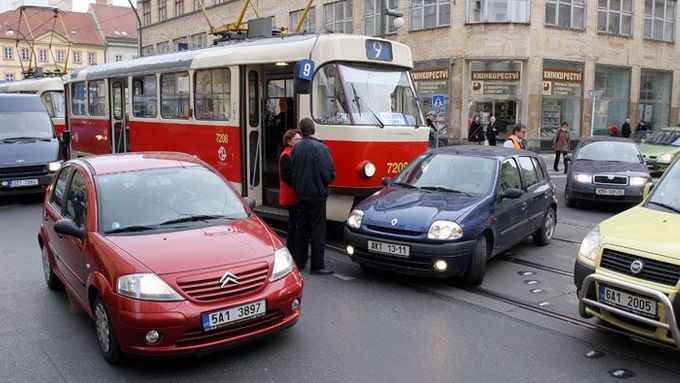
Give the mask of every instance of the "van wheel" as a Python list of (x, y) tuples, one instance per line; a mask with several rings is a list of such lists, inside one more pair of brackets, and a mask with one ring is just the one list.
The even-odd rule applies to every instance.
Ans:
[(102, 299), (97, 295), (94, 300), (93, 311), (95, 322), (95, 326), (100, 347), (100, 350), (105, 360), (112, 364), (116, 364), (121, 361), (122, 356), (112, 324), (111, 319), (108, 314), (108, 312)]
[(544, 218), (542, 226), (538, 229), (536, 231), (533, 236), (533, 239), (536, 244), (540, 246), (544, 246), (549, 244), (553, 236), (556, 223), (556, 218), (555, 210), (551, 207), (550, 207)]
[(467, 270), (463, 276), (463, 279), (466, 284), (477, 285), (481, 284), (484, 278), (487, 258), (487, 241), (485, 235), (480, 235), (477, 239)]
[(63, 288), (63, 284), (58, 278), (53, 271), (52, 263), (50, 259), (48, 251), (46, 246), (42, 246), (41, 249), (42, 254), (41, 256), (42, 260), (42, 264), (44, 276), (46, 283), (49, 289), (55, 290), (59, 290)]

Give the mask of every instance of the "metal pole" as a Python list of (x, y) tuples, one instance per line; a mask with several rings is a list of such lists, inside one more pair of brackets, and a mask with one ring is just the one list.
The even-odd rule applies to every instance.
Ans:
[(383, 38), (385, 37), (387, 31), (386, 12), (385, 14), (386, 8), (386, 0), (380, 0), (379, 4), (380, 10), (379, 15), (379, 19), (380, 37)]
[(139, 27), (138, 30), (138, 41), (139, 39), (138, 46), (138, 55), (141, 59), (142, 55), (142, 22), (136, 7), (133, 6), (132, 0), (128, 0), (129, 3), (137, 18)]
[(592, 102), (591, 124), (591, 137), (594, 136), (594, 131), (595, 113), (595, 109), (596, 97), (593, 97)]

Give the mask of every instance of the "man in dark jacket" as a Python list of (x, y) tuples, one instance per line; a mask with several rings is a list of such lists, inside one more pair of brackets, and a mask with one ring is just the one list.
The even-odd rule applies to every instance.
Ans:
[(497, 139), (499, 128), (498, 124), (496, 122), (496, 118), (492, 116), (486, 130), (486, 139), (488, 140), (489, 146), (496, 146), (497, 144)]
[(631, 128), (629, 124), (630, 120), (627, 118), (621, 128), (621, 131), (622, 137), (627, 138), (629, 138), (631, 134)]
[(291, 158), (292, 163), (293, 185), (298, 198), (297, 215), (296, 242), (294, 258), (299, 270), (303, 270), (306, 264), (308, 244), (311, 238), (312, 247), (311, 252), (311, 265), (310, 270), (312, 274), (332, 274), (333, 270), (325, 268), (324, 259), (324, 244), (326, 237), (326, 201), (330, 193), (329, 185), (335, 180), (335, 169), (329, 148), (325, 144), (314, 137), (315, 129), (313, 121), (306, 117), (300, 123), (300, 129), (303, 139), (293, 147)]

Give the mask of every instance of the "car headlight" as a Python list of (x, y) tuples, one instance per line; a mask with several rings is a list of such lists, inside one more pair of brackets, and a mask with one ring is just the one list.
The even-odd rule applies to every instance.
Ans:
[(137, 299), (157, 301), (181, 301), (185, 299), (168, 285), (168, 284), (155, 274), (151, 273), (142, 273), (138, 274), (132, 274), (119, 276), (117, 286), (117, 292), (122, 295)]
[(269, 282), (273, 282), (284, 277), (292, 272), (293, 268), (294, 262), (291, 255), (289, 251), (285, 246), (283, 248), (276, 250), (274, 254), (274, 263), (272, 275)]
[(373, 163), (369, 161), (370, 162), (366, 162), (363, 167), (363, 172), (365, 176), (369, 178), (374, 176), (376, 171), (376, 168), (374, 164)]
[(650, 180), (646, 177), (630, 177), (629, 182), (630, 185), (633, 186), (643, 186)]
[(364, 212), (360, 210), (353, 210), (349, 215), (347, 219), (347, 225), (351, 228), (355, 229), (359, 229), (361, 225), (364, 214)]
[(666, 153), (658, 158), (657, 162), (669, 163), (672, 162), (673, 158), (673, 153)]
[(580, 247), (579, 252), (580, 255), (589, 260), (594, 262), (598, 254), (601, 240), (601, 238), (599, 226), (597, 226), (589, 232), (583, 240)]
[(56, 161), (48, 164), (48, 171), (51, 172), (56, 172), (61, 168), (62, 162), (63, 161)]
[(428, 231), (428, 239), (439, 240), (453, 240), (461, 238), (463, 235), (463, 229), (457, 223), (449, 221), (434, 221), (431, 225)]
[(594, 177), (590, 174), (585, 174), (581, 173), (575, 175), (574, 178), (575, 181), (581, 183), (592, 183), (592, 178)]

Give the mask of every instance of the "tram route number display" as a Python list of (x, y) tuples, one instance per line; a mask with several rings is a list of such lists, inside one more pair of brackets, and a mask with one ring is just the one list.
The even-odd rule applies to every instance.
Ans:
[(387, 173), (390, 174), (396, 174), (400, 172), (405, 169), (405, 168), (408, 164), (408, 162), (388, 162), (387, 165)]

